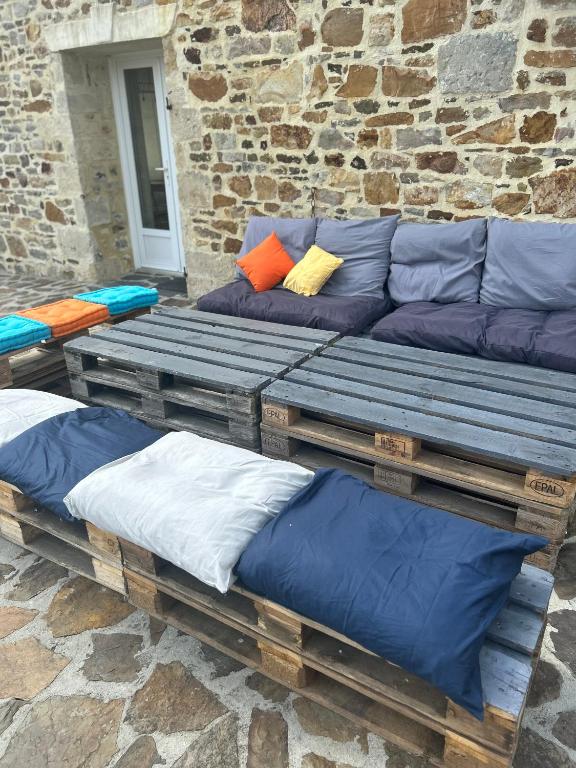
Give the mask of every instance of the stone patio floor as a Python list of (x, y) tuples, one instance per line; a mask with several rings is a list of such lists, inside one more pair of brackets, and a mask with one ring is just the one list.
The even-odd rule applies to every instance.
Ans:
[[(120, 596), (0, 539), (0, 768), (278, 768), (428, 768), (427, 761), (409, 755), (353, 724), (247, 669), (240, 664), (132, 608)], [(576, 765), (576, 536), (568, 540), (561, 553), (544, 647), (525, 717), (515, 768), (568, 768)], [(0, 276), (0, 313), (71, 295), (78, 288), (69, 282)], [(168, 281), (161, 290), (164, 302), (186, 304), (185, 295)]]

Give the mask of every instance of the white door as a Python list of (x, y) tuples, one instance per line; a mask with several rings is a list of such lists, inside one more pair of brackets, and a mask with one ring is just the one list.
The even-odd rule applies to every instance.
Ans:
[(183, 263), (174, 164), (167, 113), (168, 105), (165, 89), (162, 59), (160, 54), (117, 56), (111, 62), (111, 76), (113, 97), (133, 250), (136, 267), (183, 273)]

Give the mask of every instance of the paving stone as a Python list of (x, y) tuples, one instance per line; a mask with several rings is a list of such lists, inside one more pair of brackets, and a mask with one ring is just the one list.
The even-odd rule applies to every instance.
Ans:
[(15, 715), (18, 711), (26, 702), (25, 700), (17, 698), (12, 698), (0, 706), (0, 735), (11, 725)]
[(554, 646), (556, 657), (566, 665), (570, 670), (572, 674), (576, 676), (576, 611), (567, 609), (549, 613), (548, 622), (552, 629), (550, 636)]
[(151, 735), (145, 735), (137, 738), (114, 765), (114, 768), (153, 768), (153, 766), (165, 765), (165, 762), (158, 753), (155, 740)]
[(290, 691), (282, 685), (255, 671), (246, 681), (246, 685), (251, 689), (257, 692), (268, 701), (274, 703), (282, 703), (288, 698)]
[(24, 602), (31, 599), (45, 590), (51, 587), (61, 579), (68, 575), (68, 570), (56, 564), (44, 559), (39, 559), (24, 571), (20, 574), (18, 584), (6, 595), (6, 599)]
[(11, 565), (3, 563), (0, 563), (0, 584), (7, 580), (15, 573), (16, 569)]
[(524, 728), (521, 733), (517, 750), (513, 764), (514, 768), (574, 768), (574, 763), (566, 752), (550, 741), (546, 740), (530, 728)]
[(538, 663), (530, 689), (527, 704), (531, 707), (538, 707), (545, 703), (553, 701), (559, 697), (562, 686), (562, 675), (555, 665), (541, 658)]
[(230, 714), (217, 722), (208, 730), (200, 735), (175, 764), (172, 768), (239, 768), (238, 745), (238, 725), (236, 716)]
[(301, 726), (308, 733), (314, 736), (320, 736), (330, 738), (338, 742), (356, 742), (366, 755), (368, 750), (367, 732), (365, 728), (358, 726), (336, 713), (316, 703), (304, 698), (299, 698), (294, 701), (293, 706)]
[(302, 758), (301, 768), (354, 768), (348, 764), (333, 761), (313, 753), (308, 753)]
[(564, 745), (573, 750), (576, 750), (576, 710), (563, 712), (558, 716), (557, 720), (552, 729), (553, 735)]
[(272, 711), (265, 711), (258, 709), (253, 709), (248, 738), (248, 749), (247, 768), (288, 768), (289, 761), (288, 750), (288, 727), (281, 713)]
[(23, 608), (11, 607), (0, 607), (0, 639), (4, 638), (32, 621), (37, 614), (37, 611)]
[(0, 645), (0, 698), (10, 698), (31, 699), (48, 686), (69, 663), (69, 659), (52, 651), (44, 646), (35, 638), (28, 638), (17, 642)]
[(135, 680), (141, 667), (141, 662), (135, 657), (142, 648), (143, 638), (138, 635), (123, 633), (114, 633), (112, 634), (92, 634), (93, 651), (84, 664), (82, 670), (87, 678), (92, 681), (115, 682), (126, 682)]
[(214, 669), (213, 678), (225, 677), (232, 673), (245, 669), (245, 666), (240, 662), (210, 646), (203, 644), (201, 646), (201, 654), (204, 660), (212, 664)]
[(135, 608), (122, 598), (118, 593), (82, 577), (77, 577), (63, 586), (53, 599), (46, 614), (46, 621), (54, 637), (59, 637), (78, 634), (87, 630), (91, 630), (115, 625), (134, 612)]
[(560, 552), (555, 573), (555, 580), (554, 589), (559, 598), (563, 600), (571, 600), (576, 598), (576, 542), (572, 542), (564, 545)]
[(3, 768), (104, 768), (117, 750), (117, 736), (124, 704), (123, 699), (104, 702), (95, 698), (79, 696), (63, 697), (57, 696), (32, 705), (23, 724), (12, 738), (0, 763)]
[(139, 733), (148, 733), (159, 730), (163, 733), (171, 733), (182, 731), (202, 730), (214, 720), (227, 712), (227, 708), (178, 661), (168, 664), (158, 664), (143, 687), (137, 691), (132, 700), (125, 720)]
[(440, 90), (444, 93), (480, 93), (484, 94), (501, 92), (512, 88), (512, 75), (516, 57), (517, 40), (515, 36), (507, 32), (456, 35), (438, 49), (438, 69)]
[(413, 755), (395, 746), (396, 745), (385, 743), (385, 750), (387, 755), (386, 768), (432, 768), (432, 764), (426, 758)]

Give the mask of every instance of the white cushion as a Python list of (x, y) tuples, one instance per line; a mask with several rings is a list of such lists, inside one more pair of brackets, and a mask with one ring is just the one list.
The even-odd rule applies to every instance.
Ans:
[(71, 514), (157, 554), (209, 585), (225, 593), (234, 579), (232, 571), (238, 559), (254, 535), (271, 519), (275, 517), (289, 499), (312, 480), (313, 473), (292, 463), (270, 459), (246, 450), (199, 437), (190, 433), (177, 432), (168, 434), (142, 451), (106, 465), (87, 476), (64, 499)]
[(69, 412), (86, 406), (76, 400), (59, 396), (51, 393), (26, 389), (2, 389), (0, 393), (0, 447), (17, 437), (26, 430), (47, 419), (62, 413)]

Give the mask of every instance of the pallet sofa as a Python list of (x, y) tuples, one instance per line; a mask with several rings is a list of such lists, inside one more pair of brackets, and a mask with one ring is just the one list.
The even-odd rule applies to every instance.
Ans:
[(370, 332), (373, 340), (556, 369), (576, 373), (576, 347), (573, 342), (576, 331), (576, 225), (477, 219), (456, 223), (430, 224), (401, 223), (396, 216), (364, 221), (296, 220), (254, 217), (249, 221), (240, 256), (246, 253), (274, 230), (296, 263), (312, 243), (345, 260), (316, 296), (302, 296), (280, 287), (257, 293), (239, 271), (236, 280), (199, 298), (198, 309), (211, 312), (333, 330), (347, 336)]

